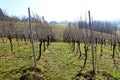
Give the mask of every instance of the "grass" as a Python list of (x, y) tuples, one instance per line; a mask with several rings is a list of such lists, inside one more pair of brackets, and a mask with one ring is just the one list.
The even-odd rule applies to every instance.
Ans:
[(63, 39), (62, 40), (63, 34), (64, 32), (66, 27), (68, 26), (66, 25), (51, 25), (53, 26), (49, 26), (51, 27), (53, 32), (55, 35), (57, 40), (62, 41)]
[[(43, 74), (45, 78), (49, 80), (50, 78), (50, 80), (52, 79), (54, 80), (59, 79), (63, 80), (61, 79), (65, 80), (67, 79), (67, 80), (71, 79), (74, 75), (71, 74), (76, 74), (76, 71), (78, 71), (80, 67), (79, 68), (80, 63), (78, 59), (76, 58), (72, 58), (73, 56), (74, 55), (70, 53), (69, 48), (70, 47), (65, 47), (69, 45), (68, 44), (62, 43), (52, 43), (51, 46), (47, 52), (49, 52), (47, 53), (49, 54), (45, 53), (46, 57), (44, 57), (44, 61), (41, 61), (41, 63), (40, 64), (44, 66), (44, 70), (46, 70), (42, 72), (44, 72)], [(45, 64), (42, 62), (47, 62)], [(59, 47), (56, 47), (57, 44)]]
[[(84, 75), (80, 76), (76, 76), (80, 71), (82, 68), (84, 60), (84, 47), (83, 49), (84, 44), (81, 44), (82, 50), (82, 55), (81, 59), (78, 59), (78, 54), (71, 53), (70, 46), (70, 44), (61, 42), (57, 42), (51, 43), (51, 44), (48, 49), (44, 52), (42, 50), (42, 56), (40, 60), (38, 61), (37, 62), (37, 66), (35, 69), (33, 66), (33, 55), (31, 49), (30, 43), (27, 43), (30, 45), (24, 45), (24, 41), (20, 41), (20, 47), (17, 46), (17, 42), (14, 40), (13, 39), (14, 49), (14, 53), (10, 52), (10, 49), (9, 42), (4, 43), (0, 43), (0, 55), (2, 54), (6, 54), (8, 53), (12, 55), (7, 55), (0, 59), (0, 80), (27, 80), (34, 79), (38, 80), (42, 79), (47, 80), (71, 80), (79, 78), (81, 80), (86, 80), (85, 75), (87, 75), (88, 72), (92, 70), (91, 54), (91, 50), (88, 51), (88, 57), (87, 64), (85, 68), (82, 72)], [(97, 48), (96, 70), (96, 77), (95, 75), (96, 80), (118, 80), (120, 79), (120, 74), (119, 70), (117, 70), (110, 55), (112, 54), (112, 52), (109, 45), (105, 46), (103, 46), (103, 55), (104, 56), (100, 57), (100, 45), (98, 45)], [(38, 42), (35, 42), (35, 51), (37, 57), (38, 55)], [(119, 64), (120, 62), (118, 58), (116, 60), (118, 59), (118, 62)], [(118, 68), (120, 68), (120, 65), (118, 64)], [(89, 48), (90, 50), (90, 47)]]

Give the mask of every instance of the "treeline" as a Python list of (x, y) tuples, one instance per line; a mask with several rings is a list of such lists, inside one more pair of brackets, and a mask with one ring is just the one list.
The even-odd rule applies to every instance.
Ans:
[[(114, 30), (115, 27), (117, 27), (117, 29), (120, 29), (119, 26), (118, 28), (119, 23), (115, 23), (108, 21), (98, 21), (94, 20), (93, 22), (92, 20), (92, 27), (93, 31), (102, 32), (109, 34), (111, 34)], [(71, 23), (71, 24), (79, 26), (78, 27), (78, 28), (89, 29), (90, 29), (88, 25), (88, 22), (86, 21), (77, 21), (79, 22)]]
[[(24, 16), (21, 18), (20, 18), (16, 16), (11, 16), (7, 15), (0, 7), (0, 21), (4, 21), (2, 20), (9, 21), (14, 20), (15, 21), (28, 22), (29, 21), (29, 17), (28, 16)], [(32, 16), (31, 17), (31, 21), (34, 22), (37, 20), (36, 17)], [(31, 14), (34, 15), (34, 14), (35, 13)], [(37, 15), (36, 13), (35, 15)], [(37, 17), (39, 17), (38, 15)]]
[(4, 21), (2, 20), (6, 21), (10, 21), (12, 20), (16, 21), (20, 21), (20, 19), (16, 16), (11, 16), (7, 15), (0, 7), (0, 21)]

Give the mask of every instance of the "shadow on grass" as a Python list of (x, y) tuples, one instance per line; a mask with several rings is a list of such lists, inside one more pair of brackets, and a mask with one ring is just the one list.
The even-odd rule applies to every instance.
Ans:
[(26, 68), (22, 70), (22, 77), (21, 75), (20, 80), (44, 80), (40, 75), (41, 69), (40, 69), (36, 67), (29, 67), (31, 68)]
[(107, 80), (120, 80), (120, 78), (117, 78), (113, 76), (105, 71), (98, 71), (98, 74), (102, 76), (107, 78)]
[(94, 77), (96, 76), (99, 75), (97, 76), (102, 76), (102, 77), (107, 79), (108, 80), (120, 80), (120, 78), (117, 78), (113, 76), (105, 71), (97, 71), (97, 73), (95, 75), (92, 70), (90, 71), (88, 71), (84, 73), (81, 72), (77, 73), (77, 75), (72, 79), (76, 80), (80, 80), (82, 76), (85, 80), (98, 80), (99, 78)]
[(93, 70), (85, 72), (86, 73), (82, 73), (82, 70), (78, 72), (77, 75), (76, 74), (74, 78), (72, 79), (77, 80), (78, 80), (82, 77), (83, 77), (88, 80), (94, 80), (94, 71)]

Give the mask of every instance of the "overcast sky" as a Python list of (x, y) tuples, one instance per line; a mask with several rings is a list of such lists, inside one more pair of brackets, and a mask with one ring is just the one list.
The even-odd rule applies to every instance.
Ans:
[(0, 0), (0, 8), (1, 8), (9, 15), (15, 15), (21, 17), (25, 15), (26, 16), (28, 16), (27, 9), (29, 6), (33, 12), (35, 12), (41, 16), (44, 16), (47, 21), (61, 21), (66, 20), (70, 21), (72, 20), (76, 20), (80, 19), (80, 15), (84, 20), (87, 16), (87, 11), (90, 10), (91, 12), (91, 14), (94, 20), (111, 20), (120, 19), (120, 0)]

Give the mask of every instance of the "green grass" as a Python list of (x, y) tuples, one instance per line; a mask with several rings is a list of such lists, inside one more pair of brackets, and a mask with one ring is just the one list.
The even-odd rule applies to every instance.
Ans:
[[(57, 42), (51, 43), (51, 44), (47, 50), (44, 53), (42, 49), (42, 56), (40, 60), (38, 61), (37, 62), (37, 68), (34, 69), (33, 66), (33, 55), (31, 49), (30, 43), (27, 43), (30, 45), (24, 45), (24, 41), (20, 41), (20, 47), (17, 46), (17, 42), (14, 40), (13, 39), (14, 49), (14, 53), (10, 52), (10, 49), (9, 42), (4, 43), (0, 43), (0, 55), (3, 54), (8, 54), (9, 52), (9, 55), (7, 55), (0, 59), (0, 80), (19, 80), (21, 77), (25, 79), (24, 80), (28, 79), (28, 80), (37, 78), (35, 79), (40, 80), (38, 79), (50, 80), (71, 80), (74, 78), (76, 78), (76, 76), (80, 71), (82, 68), (84, 60), (84, 44), (81, 44), (82, 51), (82, 55), (81, 59), (78, 59), (79, 54), (77, 54), (71, 53), (70, 46), (70, 44), (61, 42)], [(120, 74), (119, 70), (117, 70), (113, 63), (113, 61), (111, 57), (112, 52), (109, 45), (105, 46), (103, 46), (103, 55), (104, 56), (100, 57), (100, 45), (97, 46), (97, 51), (95, 55), (95, 57), (97, 53), (96, 66), (96, 72), (97, 70), (96, 76), (96, 80), (105, 80), (110, 79), (108, 80), (120, 79)], [(89, 46), (88, 57), (87, 64), (84, 70), (83, 69), (83, 73), (85, 73), (92, 70), (91, 57), (91, 50)], [(38, 57), (38, 46), (39, 42), (35, 42), (35, 53)], [(83, 80), (85, 79), (82, 75), (81, 77), (77, 77)], [(118, 58), (118, 63), (120, 63), (119, 59)], [(117, 66), (120, 68), (120, 65)]]
[(57, 40), (62, 41), (63, 39), (62, 40), (63, 34), (64, 32), (66, 27), (68, 26), (66, 25), (56, 25), (52, 26), (49, 27), (51, 27), (53, 32), (55, 35)]

